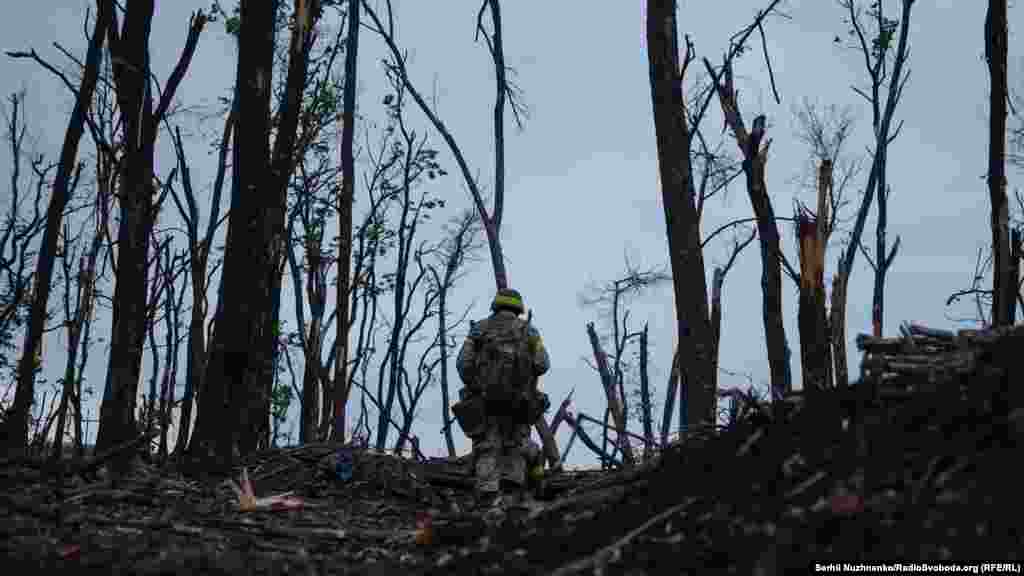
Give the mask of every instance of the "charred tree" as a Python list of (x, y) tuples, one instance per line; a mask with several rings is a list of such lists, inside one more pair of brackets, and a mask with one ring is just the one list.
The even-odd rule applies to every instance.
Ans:
[(243, 440), (241, 428), (249, 424), (250, 415), (262, 407), (257, 375), (262, 367), (264, 342), (272, 327), (267, 325), (273, 268), (271, 249), (272, 226), (268, 221), (277, 207), (277, 198), (268, 185), (271, 175), (268, 165), (271, 83), (277, 2), (260, 3), (244, 0), (241, 4), (241, 20), (237, 74), (238, 110), (235, 144), (235, 184), (240, 192), (237, 207), (233, 206), (228, 225), (226, 250), (222, 272), (223, 289), (215, 318), (215, 326), (209, 352), (195, 433), (190, 449), (203, 458), (212, 458), (211, 467), (227, 468), (233, 464), (236, 453), (244, 451), (244, 445), (256, 439), (256, 433)]
[[(477, 17), (477, 31), (483, 34), (493, 61), (496, 83), (496, 91), (494, 112), (495, 174), (493, 210), (488, 213), (479, 185), (454, 137), (443, 122), (411, 82), (408, 73), (406, 60), (396, 42), (393, 15), (390, 2), (386, 3), (387, 9), (387, 23), (383, 22), (370, 5), (363, 0), (363, 7), (372, 22), (372, 28), (385, 42), (392, 56), (391, 66), (403, 83), (414, 101), (445, 141), (459, 168), (480, 218), (486, 236), (497, 289), (508, 288), (508, 277), (500, 240), (500, 233), (504, 204), (504, 119), (506, 103), (510, 104), (517, 123), (521, 126), (521, 116), (526, 110), (518, 100), (518, 91), (506, 77), (507, 68), (504, 62), (500, 5), (499, 0), (484, 0)], [(543, 441), (545, 454), (551, 466), (556, 466), (560, 459), (555, 441), (543, 415), (535, 426)], [(483, 15), (490, 11), (493, 32), (488, 34), (483, 25)]]
[[(870, 80), (870, 94), (855, 87), (854, 90), (871, 104), (874, 147), (870, 172), (848, 245), (840, 257), (834, 281), (830, 319), (834, 347), (835, 377), (838, 384), (845, 386), (850, 381), (846, 360), (845, 312), (849, 281), (865, 224), (875, 193), (879, 192), (880, 204), (884, 202), (887, 147), (898, 134), (899, 127), (892, 131), (892, 118), (909, 76), (903, 72), (908, 53), (908, 41), (911, 9), (915, 0), (902, 0), (902, 13), (899, 22), (884, 17), (879, 3), (875, 3), (871, 14), (878, 28), (876, 37), (869, 39), (861, 23), (861, 18), (854, 0), (844, 0), (839, 3), (847, 11), (856, 46), (863, 56)], [(875, 298), (873, 303), (872, 320), (880, 332), (883, 326), (884, 310), (881, 294), (884, 287), (885, 272), (895, 256), (898, 242), (886, 254), (885, 243), (885, 207), (880, 206), (880, 215), (876, 237), (882, 249), (875, 254)], [(898, 27), (898, 40), (890, 71), (889, 56)]]
[[(107, 379), (110, 395), (102, 402), (96, 444), (97, 451), (101, 452), (129, 439), (135, 434), (135, 407), (146, 329), (145, 309), (147, 297), (149, 245), (154, 217), (153, 194), (155, 126), (152, 121), (153, 107), (149, 78), (149, 36), (154, 8), (153, 0), (131, 3), (126, 10), (123, 29), (118, 31), (116, 16), (108, 32), (108, 43), (112, 61), (119, 108), (125, 116), (125, 158), (120, 175), (120, 221), (118, 229), (118, 255)], [(129, 462), (126, 458), (118, 458), (121, 469)]]
[(1012, 324), (1014, 320), (1013, 312), (1016, 296), (1016, 278), (1010, 247), (1007, 187), (1005, 171), (1006, 156), (1007, 108), (1008, 87), (1007, 76), (1008, 31), (1006, 0), (989, 0), (985, 23), (985, 55), (990, 78), (989, 105), (990, 109), (989, 136), (989, 151), (987, 181), (991, 208), (991, 223), (993, 262), (992, 326), (1003, 326)]
[[(617, 433), (616, 444), (616, 450), (622, 450), (626, 466), (632, 466), (634, 462), (634, 457), (631, 446), (626, 436), (627, 429), (625, 412), (612, 370), (608, 364), (608, 357), (600, 343), (593, 323), (588, 323), (587, 330), (593, 353), (607, 401), (608, 408), (614, 421), (614, 429)], [(605, 430), (609, 429), (606, 425)]]
[[(154, 184), (155, 142), (160, 122), (169, 108), (177, 88), (188, 69), (207, 18), (202, 12), (193, 15), (185, 47), (158, 103), (154, 104), (150, 78), (149, 38), (155, 5), (153, 0), (131, 3), (126, 11), (123, 29), (118, 30), (116, 15), (107, 33), (119, 109), (125, 117), (125, 159), (120, 174), (120, 220), (118, 232), (118, 255), (111, 336), (111, 349), (107, 373), (109, 396), (102, 402), (96, 449), (102, 452), (136, 436), (135, 404), (147, 324), (147, 294), (151, 235), (160, 207)], [(130, 460), (126, 450), (124, 457), (114, 459), (114, 465), (123, 471)]]
[[(285, 87), (272, 152), (269, 143), (271, 124), (271, 83), (279, 1), (267, 3), (241, 2), (238, 69), (236, 80), (238, 105), (233, 186), (238, 190), (237, 207), (234, 197), (222, 276), (223, 284), (206, 371), (204, 395), (211, 404), (207, 415), (207, 402), (202, 400), (197, 431), (199, 456), (209, 456), (213, 446), (220, 465), (230, 464), (234, 452), (249, 454), (268, 433), (270, 397), (279, 332), (278, 319), (280, 286), (286, 251), (285, 226), (286, 192), (295, 164), (296, 130), (299, 122), (313, 27), (322, 12), (318, 1), (295, 0)], [(221, 386), (220, 392), (211, 387), (214, 381)]]
[(800, 214), (797, 228), (801, 273), (800, 298), (798, 312), (803, 380), (803, 390), (810, 395), (821, 392), (830, 387), (828, 383), (828, 362), (825, 308), (825, 291), (823, 282), (824, 254), (823, 235), (819, 235), (819, 228), (825, 225), (828, 215), (820, 214), (813, 218), (805, 214)]
[(233, 104), (225, 123), (219, 147), (218, 161), (206, 229), (201, 235), (198, 209), (188, 161), (184, 151), (180, 130), (176, 130), (172, 135), (185, 201), (184, 205), (172, 186), (171, 196), (186, 227), (189, 244), (189, 272), (192, 300), (187, 340), (188, 351), (185, 369), (185, 388), (182, 400), (175, 449), (175, 457), (184, 455), (190, 437), (193, 409), (203, 385), (207, 355), (207, 344), (205, 326), (207, 315), (208, 260), (213, 243), (213, 237), (217, 228), (227, 164), (228, 144), (234, 129), (236, 114)]
[(688, 403), (688, 420), (691, 425), (713, 424), (712, 404), (713, 364), (711, 335), (703, 257), (699, 234), (699, 219), (694, 199), (690, 192), (690, 134), (688, 130), (682, 86), (676, 18), (676, 1), (648, 0), (646, 31), (652, 103), (656, 134), (660, 176), (677, 316), (679, 364), (687, 367)]
[[(800, 127), (799, 138), (810, 148), (809, 163), (805, 186), (815, 192), (817, 209), (814, 213), (814, 250), (822, 253), (815, 255), (815, 267), (819, 258), (823, 270), (827, 252), (841, 209), (847, 204), (846, 193), (860, 170), (861, 165), (858, 158), (851, 157), (845, 149), (852, 131), (854, 120), (850, 109), (839, 109), (833, 105), (820, 109), (806, 100), (795, 114)], [(834, 387), (834, 366), (845, 365), (845, 358), (841, 359), (834, 355), (833, 348), (839, 346), (835, 340), (836, 334), (845, 334), (842, 325), (830, 325), (827, 313), (823, 319), (826, 342), (824, 352), (827, 357), (825, 372), (825, 387)], [(834, 279), (830, 305), (834, 310), (844, 302), (837, 280), (838, 272)], [(803, 272), (790, 275), (800, 291), (804, 289)], [(805, 336), (801, 327), (801, 344), (814, 336), (810, 334)], [(806, 286), (816, 286), (818, 281), (812, 281)], [(802, 246), (798, 229), (798, 247)], [(833, 311), (832, 315), (836, 320), (840, 316)]]
[(762, 273), (763, 318), (773, 397), (789, 391), (786, 373), (786, 336), (782, 316), (782, 297), (781, 286), (782, 270), (780, 237), (773, 207), (768, 193), (765, 172), (770, 141), (761, 146), (765, 135), (766, 119), (762, 114), (754, 118), (750, 131), (746, 129), (733, 85), (731, 57), (727, 57), (720, 78), (713, 70), (709, 61), (705, 58), (704, 63), (714, 81), (725, 120), (730, 129), (744, 158), (743, 167), (748, 195), (757, 220), (758, 235), (761, 249)]
[(357, 66), (361, 0), (348, 0), (348, 25), (345, 49), (345, 70), (343, 95), (341, 157), (342, 178), (338, 209), (339, 235), (338, 245), (337, 308), (337, 328), (334, 379), (334, 422), (332, 441), (344, 441), (346, 432), (346, 405), (350, 390), (348, 375), (349, 354), (350, 310), (349, 304), (352, 249), (352, 208), (354, 196), (355, 170), (353, 146), (355, 125)]
[(6, 418), (1, 442), (10, 454), (21, 454), (27, 446), (30, 413), (35, 391), (34, 387), (46, 318), (59, 235), (64, 212), (70, 197), (71, 184), (80, 140), (83, 133), (87, 112), (97, 83), (103, 42), (113, 17), (113, 2), (109, 0), (97, 0), (97, 14), (85, 61), (83, 76), (65, 134), (46, 218), (46, 225), (42, 244), (37, 259), (31, 312), (18, 369), (18, 378), (14, 402)]
[(450, 459), (456, 457), (455, 446), (451, 430), (452, 417), (449, 413), (450, 397), (448, 375), (448, 366), (449, 350), (454, 347), (455, 342), (450, 342), (450, 331), (454, 326), (448, 326), (448, 295), (461, 275), (465, 264), (473, 259), (474, 255), (481, 247), (474, 239), (480, 231), (479, 215), (474, 211), (468, 210), (452, 220), (448, 238), (444, 242), (438, 255), (443, 268), (443, 273), (438, 273), (437, 266), (427, 265), (438, 292), (438, 333), (440, 364), (440, 383), (442, 398), (442, 412), (443, 432)]

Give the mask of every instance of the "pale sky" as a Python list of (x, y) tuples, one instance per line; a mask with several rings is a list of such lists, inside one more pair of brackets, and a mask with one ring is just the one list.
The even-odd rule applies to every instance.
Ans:
[[(532, 112), (522, 133), (507, 121), (506, 202), (502, 238), (512, 286), (521, 291), (550, 352), (553, 366), (541, 382), (555, 405), (575, 386), (574, 409), (601, 418), (605, 402), (598, 378), (584, 360), (592, 357), (584, 326), (597, 312), (579, 307), (578, 297), (588, 284), (612, 281), (624, 272), (624, 256), (640, 267), (668, 266), (664, 218), (656, 179), (657, 167), (641, 0), (589, 2), (521, 0), (503, 3), (505, 56)], [(904, 320), (945, 328), (961, 326), (953, 318), (972, 315), (971, 306), (946, 308), (946, 297), (970, 283), (977, 251), (988, 242), (987, 157), (987, 72), (983, 59), (984, 1), (915, 2), (910, 37), (910, 81), (894, 118), (905, 126), (889, 151), (889, 238), (902, 237), (902, 247), (889, 273), (884, 331), (891, 335)], [(865, 157), (870, 143), (870, 109), (850, 88), (867, 85), (862, 55), (832, 41), (845, 33), (844, 10), (831, 0), (789, 0), (782, 3), (791, 19), (769, 19), (765, 31), (782, 104), (773, 102), (758, 39), (735, 67), (741, 109), (748, 123), (759, 113), (767, 114), (772, 145), (767, 167), (768, 186), (777, 216), (791, 216), (794, 197), (813, 205), (813, 195), (795, 182), (806, 175), (808, 149), (797, 138), (793, 110), (805, 97), (818, 105), (852, 106), (858, 123), (849, 150)], [(438, 110), (487, 190), (492, 188), (493, 145), (492, 140), (493, 73), (485, 46), (473, 42), (478, 0), (397, 0), (398, 43), (409, 52), (411, 77), (424, 94), (436, 93)], [(768, 371), (761, 314), (760, 263), (756, 243), (742, 254), (725, 282), (720, 367), (731, 372), (749, 374), (757, 385), (767, 385)], [(83, 14), (94, 3), (83, 0), (45, 0), (11, 5), (0, 25), (3, 50), (36, 49), (53, 63), (66, 64), (52, 44), (54, 40), (84, 58)], [(72, 99), (59, 82), (33, 63), (0, 57), (0, 93), (27, 91), (27, 116), (36, 152), (57, 158)], [(679, 2), (679, 33), (691, 35), (699, 55), (718, 63), (731, 35), (751, 21), (762, 0), (684, 0)], [(229, 91), (235, 74), (235, 46), (220, 22), (208, 25), (189, 73), (177, 93), (179, 103), (207, 107)], [(650, 322), (651, 378), (661, 407), (673, 349), (674, 315), (672, 290), (667, 285), (634, 302), (630, 319), (634, 331)], [(210, 6), (206, 0), (158, 1), (151, 41), (154, 74), (165, 81), (185, 40), (190, 12)], [(360, 49), (359, 110), (367, 121), (383, 118), (382, 42), (364, 29)], [(850, 374), (856, 377), (860, 362), (854, 343), (855, 334), (870, 331), (872, 271), (859, 253), (850, 286), (847, 321)], [(494, 290), (490, 263), (485, 258), (454, 292), (453, 310), (475, 302), (472, 317), (482, 317)], [(741, 178), (721, 197), (708, 201), (703, 226), (705, 233), (732, 219), (753, 216)], [(431, 183), (431, 191), (448, 199), (445, 218), (469, 205), (469, 196), (441, 139), (430, 133), (450, 176)], [(441, 454), (440, 390), (427, 391), (416, 430), (427, 455)], [(784, 276), (784, 307), (795, 380), (800, 381), (795, 285)], [(202, 140), (189, 144), (194, 183), (208, 191), (215, 160)], [(1021, 20), (1021, 7), (1010, 3), (1010, 86), (1020, 87), (1024, 53), (1013, 25)], [(53, 331), (45, 341), (46, 374), (55, 382), (63, 367), (64, 335)], [(92, 414), (107, 371), (107, 343), (96, 343), (85, 379), (97, 389)], [(727, 258), (731, 239), (727, 233), (705, 248), (707, 275)], [(722, 115), (713, 107), (703, 128), (712, 142), (721, 137)], [(282, 317), (295, 326), (290, 280), (286, 275)], [(158, 170), (165, 176), (174, 162), (162, 134)], [(577, 442), (568, 463), (593, 464), (593, 456)], [(797, 263), (792, 228), (780, 226), (788, 258)], [(826, 258), (826, 282), (830, 285), (840, 244), (836, 242)], [(109, 334), (109, 313), (98, 316), (93, 334)], [(720, 375), (721, 386), (748, 385), (744, 376)], [(862, 241), (874, 246), (874, 206)], [(0, 154), (0, 177), (9, 180), (10, 158)], [(418, 108), (407, 113), (412, 125), (426, 128)], [(1020, 172), (1008, 171), (1010, 193), (1020, 186)], [(92, 143), (84, 137), (79, 158), (92, 154)], [(885, 1), (890, 15), (898, 16), (899, 1)], [(868, 173), (865, 169), (853, 187), (862, 189)], [(569, 437), (565, 427), (558, 438), (563, 449)], [(218, 133), (220, 117), (204, 128)], [(460, 451), (469, 443), (457, 433)], [(200, 203), (204, 223), (209, 204)]]

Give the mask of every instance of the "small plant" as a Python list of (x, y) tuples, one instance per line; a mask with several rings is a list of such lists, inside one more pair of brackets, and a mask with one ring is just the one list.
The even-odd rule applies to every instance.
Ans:
[(281, 424), (286, 420), (289, 407), (293, 398), (293, 392), (289, 385), (283, 384), (275, 384), (273, 388), (270, 401), (271, 405), (272, 425), (272, 437), (271, 446), (277, 446), (277, 440), (281, 435), (279, 432)]

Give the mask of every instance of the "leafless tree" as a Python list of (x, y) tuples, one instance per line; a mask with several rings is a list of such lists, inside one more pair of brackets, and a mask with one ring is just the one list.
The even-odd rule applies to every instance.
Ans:
[[(405, 85), (410, 95), (446, 142), (458, 165), (475, 206), (479, 212), (488, 240), (497, 289), (508, 287), (508, 280), (500, 242), (500, 233), (504, 204), (504, 126), (505, 104), (510, 103), (515, 120), (521, 126), (521, 117), (527, 111), (521, 103), (519, 90), (508, 79), (508, 68), (504, 62), (500, 2), (496, 0), (483, 0), (477, 19), (477, 39), (481, 31), (493, 60), (496, 83), (494, 118), (495, 166), (494, 180), (493, 211), (489, 213), (484, 204), (484, 198), (479, 185), (453, 136), (409, 79), (405, 57), (398, 46), (394, 30), (394, 16), (390, 0), (386, 0), (386, 21), (382, 21), (373, 8), (364, 0), (364, 8), (372, 22), (372, 30), (384, 40), (393, 56), (390, 65)], [(483, 17), (485, 13), (491, 14), (492, 30), (489, 34), (484, 26)]]
[(990, 269), (992, 262), (992, 256), (991, 249), (979, 248), (971, 283), (969, 288), (955, 291), (946, 299), (946, 306), (948, 307), (958, 303), (963, 299), (968, 297), (973, 300), (976, 315), (969, 317), (956, 317), (950, 319), (960, 322), (967, 322), (986, 327), (991, 325), (991, 310), (992, 290), (982, 286), (986, 274), (986, 270)]
[[(755, 117), (748, 133), (740, 108), (736, 91), (733, 84), (733, 61), (745, 47), (748, 37), (757, 29), (763, 34), (763, 20), (777, 9), (778, 2), (772, 2), (765, 10), (759, 11), (754, 23), (743, 30), (732, 40), (730, 49), (724, 58), (721, 70), (716, 72), (708, 59), (704, 59), (705, 67), (712, 78), (726, 124), (730, 129), (744, 158), (743, 169), (746, 176), (747, 192), (756, 217), (762, 257), (762, 290), (764, 302), (764, 323), (772, 389), (777, 393), (789, 390), (786, 354), (787, 341), (782, 316), (781, 281), (782, 262), (780, 237), (773, 207), (768, 194), (765, 175), (770, 139), (761, 146), (766, 131), (766, 118), (762, 115)], [(766, 51), (765, 59), (771, 72), (770, 60)]]
[(854, 116), (849, 108), (840, 109), (834, 105), (819, 107), (806, 98), (794, 112), (798, 125), (797, 137), (809, 148), (808, 164), (802, 171), (799, 180), (802, 188), (812, 191), (816, 197), (816, 209), (812, 211), (797, 201), (795, 211), (797, 245), (801, 266), (799, 274), (790, 274), (798, 288), (800, 296), (800, 331), (801, 355), (805, 381), (819, 381), (825, 389), (833, 386), (833, 372), (832, 333), (829, 328), (825, 305), (824, 269), (827, 249), (837, 226), (843, 223), (839, 212), (848, 204), (847, 191), (860, 169), (860, 162), (846, 151), (854, 124)]
[(646, 33), (651, 89), (659, 162), (659, 172), (666, 223), (675, 298), (677, 305), (677, 325), (679, 360), (673, 362), (673, 374), (677, 366), (686, 365), (690, 387), (689, 422), (696, 424), (706, 422), (710, 417), (710, 387), (713, 380), (713, 363), (703, 256), (700, 246), (699, 216), (692, 192), (692, 176), (690, 158), (690, 135), (680, 81), (692, 57), (691, 45), (687, 42), (687, 52), (680, 63), (676, 16), (676, 3), (648, 0)]
[(182, 399), (175, 448), (175, 457), (181, 456), (187, 448), (190, 436), (194, 403), (203, 386), (203, 380), (208, 352), (205, 326), (209, 308), (207, 290), (213, 270), (209, 270), (209, 260), (215, 233), (223, 219), (219, 214), (228, 161), (229, 143), (232, 137), (237, 116), (233, 107), (226, 117), (218, 149), (218, 158), (205, 231), (200, 228), (200, 214), (193, 185), (189, 162), (185, 153), (180, 129), (176, 127), (172, 134), (183, 194), (179, 195), (174, 185), (170, 186), (171, 197), (185, 226), (188, 239), (190, 289), (191, 294), (190, 319), (188, 333), (188, 353), (186, 358), (184, 395)]
[[(11, 155), (11, 178), (7, 211), (0, 226), (0, 353), (0, 370), (6, 372), (13, 369), (13, 364), (8, 364), (9, 355), (16, 347), (14, 342), (17, 332), (27, 320), (29, 308), (32, 282), (31, 265), (36, 252), (32, 247), (43, 230), (45, 219), (41, 210), (42, 200), (46, 186), (46, 175), (52, 171), (53, 165), (48, 165), (42, 155), (30, 158), (23, 148), (28, 126), (23, 113), (24, 93), (16, 93), (9, 96), (10, 108), (5, 114), (7, 127), (6, 136)], [(30, 164), (30, 168), (35, 178), (34, 191), (25, 189), (21, 171), (27, 159)], [(6, 380), (5, 374), (0, 376), (0, 380)]]
[[(174, 399), (177, 381), (181, 343), (186, 339), (181, 334), (181, 313), (186, 290), (189, 285), (187, 277), (190, 272), (187, 251), (176, 252), (172, 257), (170, 250), (170, 242), (164, 244), (163, 258), (168, 264), (164, 266), (163, 280), (165, 288), (163, 305), (164, 335), (164, 369), (161, 380), (159, 395), (159, 415), (162, 428), (158, 448), (158, 452), (161, 463), (165, 463), (168, 456), (168, 438), (173, 409), (181, 404)], [(175, 280), (178, 275), (185, 275), (177, 289)]]
[[(522, 93), (508, 77), (509, 70), (504, 61), (500, 4), (499, 0), (483, 0), (477, 19), (477, 31), (482, 32), (494, 65), (496, 87), (494, 113), (495, 168), (494, 178), (493, 210), (487, 211), (482, 191), (453, 135), (410, 80), (405, 57), (397, 44), (393, 11), (390, 0), (386, 0), (386, 22), (382, 20), (371, 6), (363, 0), (363, 7), (372, 22), (372, 30), (384, 40), (392, 56), (390, 65), (417, 105), (445, 141), (459, 168), (474, 205), (479, 214), (488, 243), (497, 289), (508, 287), (508, 275), (504, 261), (500, 238), (505, 196), (504, 179), (504, 121), (506, 104), (510, 105), (514, 118), (520, 128), (527, 109), (522, 103)], [(543, 416), (534, 424), (544, 443), (544, 451), (549, 462), (553, 467), (559, 460), (558, 448), (546, 420)], [(485, 13), (490, 13), (492, 26), (489, 34), (485, 27), (483, 17)]]
[[(58, 422), (54, 445), (54, 459), (59, 460), (62, 455), (66, 413), (69, 409), (73, 411), (74, 448), (78, 457), (83, 456), (82, 400), (84, 369), (88, 351), (88, 334), (95, 315), (95, 292), (98, 260), (102, 246), (103, 232), (109, 213), (110, 197), (104, 170), (110, 169), (109, 164), (97, 169), (96, 201), (92, 212), (91, 237), (88, 246), (79, 251), (79, 242), (68, 243), (69, 227), (65, 226), (65, 244), (61, 261), (64, 279), (63, 302), (67, 341), (67, 352), (63, 383), (64, 389), (58, 414)], [(80, 353), (82, 364), (78, 364)]]
[(72, 183), (79, 143), (84, 129), (86, 110), (90, 102), (97, 81), (100, 55), (104, 38), (113, 16), (113, 3), (109, 0), (97, 0), (98, 11), (86, 58), (86, 65), (65, 135), (46, 219), (44, 238), (37, 260), (31, 312), (18, 371), (18, 382), (13, 405), (5, 420), (2, 441), (9, 453), (21, 453), (27, 445), (30, 408), (33, 402), (35, 378), (39, 363), (39, 354), (49, 298), (55, 258), (64, 210), (71, 195)]
[[(875, 283), (872, 318), (877, 332), (881, 332), (883, 323), (885, 274), (896, 254), (898, 242), (888, 249), (886, 239), (887, 207), (888, 189), (886, 175), (888, 145), (898, 136), (902, 122), (892, 130), (893, 115), (909, 78), (909, 71), (904, 74), (904, 67), (909, 54), (908, 44), (911, 10), (915, 0), (901, 0), (902, 11), (899, 21), (884, 17), (883, 2), (872, 2), (865, 19), (863, 6), (854, 0), (839, 0), (839, 5), (846, 13), (843, 22), (850, 26), (849, 35), (864, 61), (870, 84), (869, 91), (853, 89), (871, 105), (874, 146), (870, 171), (848, 244), (840, 256), (837, 271), (834, 277), (830, 322), (834, 348), (835, 380), (842, 385), (850, 381), (846, 361), (846, 336), (845, 329), (847, 290), (867, 216), (876, 192), (879, 198), (878, 217), (876, 224)], [(893, 40), (898, 43), (893, 53)]]
[[(379, 414), (376, 444), (378, 450), (385, 449), (389, 428), (387, 422), (403, 380), (405, 353), (409, 340), (432, 313), (433, 302), (437, 297), (436, 291), (427, 290), (423, 295), (423, 313), (417, 321), (410, 320), (413, 299), (427, 274), (421, 260), (425, 245), (417, 242), (416, 234), (421, 224), (430, 218), (430, 211), (436, 207), (444, 207), (444, 200), (433, 197), (424, 187), (426, 178), (434, 179), (441, 168), (436, 159), (437, 151), (427, 146), (427, 137), (418, 135), (408, 127), (404, 116), (407, 88), (391, 66), (388, 74), (393, 92), (385, 98), (389, 116), (397, 131), (398, 137), (392, 149), (399, 158), (392, 173), (382, 183), (384, 191), (391, 195), (399, 213), (396, 225), (396, 258), (394, 271), (387, 275), (393, 283), (393, 306), (388, 347), (380, 367), (377, 398), (382, 401), (383, 412)], [(419, 271), (415, 276), (411, 274), (410, 264), (419, 260)]]
[(817, 199), (822, 186), (820, 167), (827, 160), (831, 166), (827, 186), (826, 204), (827, 218), (822, 230), (826, 244), (830, 243), (835, 232), (841, 229), (851, 219), (842, 215), (850, 204), (850, 190), (863, 169), (862, 158), (851, 153), (848, 149), (855, 125), (855, 119), (852, 108), (833, 105), (819, 106), (807, 98), (793, 111), (798, 126), (796, 137), (809, 149), (806, 165), (801, 168), (797, 181), (802, 189), (812, 194)]
[[(630, 330), (629, 323), (630, 312), (628, 305), (633, 298), (670, 281), (671, 277), (666, 272), (656, 269), (641, 270), (626, 259), (626, 271), (621, 277), (599, 286), (591, 286), (580, 298), (581, 305), (597, 308), (599, 315), (606, 319), (610, 334), (611, 354), (606, 353), (601, 341), (609, 339), (599, 337), (593, 323), (588, 324), (587, 329), (597, 368), (605, 394), (607, 404), (605, 420), (603, 453), (608, 451), (608, 428), (616, 430), (616, 440), (612, 455), (618, 450), (623, 450), (625, 464), (630, 465), (636, 462), (627, 438), (629, 406), (625, 386), (626, 376), (631, 366), (627, 356), (630, 342), (641, 339), (643, 332)], [(614, 418), (614, 426), (609, 425), (609, 417)]]
[[(294, 171), (297, 136), (314, 27), (322, 13), (319, 2), (295, 1), (284, 92), (276, 122), (277, 132), (270, 149), (272, 75), (277, 21), (277, 2), (264, 5), (246, 2), (241, 3), (238, 70), (236, 81), (238, 118), (233, 164), (233, 201), (222, 277), (224, 282), (206, 369), (195, 440), (189, 450), (214, 467), (232, 464), (236, 448), (240, 454), (250, 454), (267, 434), (270, 423), (270, 399), (279, 334), (276, 328), (279, 306), (281, 274), (286, 258), (285, 220), (287, 189)], [(215, 381), (220, 389), (211, 388)]]
[(989, 160), (987, 176), (991, 211), (991, 225), (993, 260), (993, 283), (992, 322), (996, 327), (1013, 324), (1017, 278), (1014, 274), (1016, 266), (1012, 259), (1010, 239), (1006, 174), (1007, 107), (1009, 95), (1007, 76), (1008, 30), (1006, 0), (989, 0), (984, 26), (985, 38), (985, 54), (990, 80), (989, 106), (990, 110), (989, 137)]
[(341, 158), (342, 177), (338, 205), (339, 236), (337, 258), (338, 265), (337, 284), (337, 324), (334, 379), (334, 423), (332, 439), (336, 441), (344, 441), (346, 432), (346, 406), (350, 391), (348, 372), (349, 359), (350, 309), (352, 242), (352, 211), (355, 183), (354, 143), (357, 74), (358, 68), (357, 63), (359, 39), (361, 0), (349, 0), (347, 6), (347, 32), (345, 46), (345, 68), (342, 115)]
[[(752, 227), (746, 237), (739, 236), (733, 239), (730, 255), (724, 265), (715, 267), (713, 271), (711, 320), (712, 334), (714, 370), (712, 377), (715, 390), (718, 390), (718, 375), (720, 371), (721, 323), (723, 311), (722, 298), (722, 292), (727, 274), (731, 269), (739, 255), (756, 237), (757, 229)], [(717, 405), (717, 392), (713, 401)]]
[[(135, 423), (135, 406), (147, 326), (156, 302), (146, 297), (152, 282), (149, 273), (151, 261), (150, 239), (168, 187), (158, 184), (154, 169), (156, 141), (158, 130), (189, 67), (207, 20), (202, 11), (192, 14), (185, 45), (163, 91), (154, 97), (150, 74), (149, 37), (155, 6), (153, 0), (128, 4), (124, 16), (124, 26), (119, 28), (116, 11), (106, 33), (113, 66), (113, 75), (118, 103), (125, 126), (125, 161), (120, 168), (118, 250), (108, 374), (110, 394), (102, 403), (96, 443), (97, 450), (102, 451), (129, 440), (138, 434)], [(111, 463), (123, 473), (131, 463), (126, 451)]]
[[(450, 349), (454, 349), (455, 343), (449, 336), (460, 323), (461, 319), (453, 325), (448, 324), (448, 294), (462, 276), (466, 265), (476, 260), (476, 253), (483, 247), (476, 239), (480, 229), (479, 214), (472, 210), (466, 210), (450, 221), (447, 229), (448, 235), (437, 250), (438, 263), (426, 264), (438, 294), (438, 336), (440, 363), (440, 381), (442, 396), (442, 412), (443, 432), (446, 441), (449, 457), (456, 458), (455, 448), (451, 430), (452, 419), (449, 415), (450, 398), (448, 376), (448, 358)], [(438, 272), (439, 265), (443, 266), (443, 272)], [(468, 313), (468, 307), (462, 318)]]

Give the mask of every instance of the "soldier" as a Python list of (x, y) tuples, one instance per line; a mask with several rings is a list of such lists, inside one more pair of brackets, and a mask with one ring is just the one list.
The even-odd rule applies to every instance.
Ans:
[(494, 525), (504, 520), (506, 507), (520, 505), (526, 482), (526, 458), (532, 455), (529, 439), (531, 425), (546, 409), (545, 396), (539, 392), (537, 379), (549, 369), (550, 360), (539, 333), (528, 321), (519, 317), (525, 311), (522, 298), (516, 290), (504, 289), (498, 291), (492, 304), (490, 317), (472, 324), (459, 356), (457, 368), (465, 387), (460, 392), (461, 402), (452, 409), (465, 433), (472, 439), (478, 504), (485, 509), (485, 520)]

